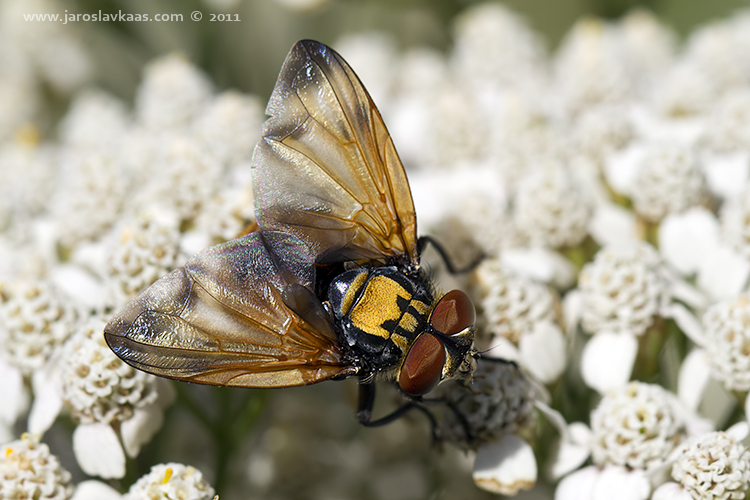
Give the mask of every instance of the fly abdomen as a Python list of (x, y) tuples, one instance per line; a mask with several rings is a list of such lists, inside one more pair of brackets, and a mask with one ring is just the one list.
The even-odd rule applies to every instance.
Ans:
[(361, 268), (344, 272), (334, 280), (329, 289), (329, 300), (343, 344), (349, 346), (357, 356), (378, 370), (398, 366), (411, 345), (424, 328), (433, 304), (433, 298), (420, 276), (409, 276), (395, 267)]

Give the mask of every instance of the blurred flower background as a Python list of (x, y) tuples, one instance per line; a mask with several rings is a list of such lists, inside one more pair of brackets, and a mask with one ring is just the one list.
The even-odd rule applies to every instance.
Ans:
[[(529, 499), (746, 499), (750, 478), (749, 431), (750, 339), (750, 12), (738, 1), (600, 0), (432, 1), (276, 0), (106, 1), (0, 0), (0, 499), (246, 499), (351, 499), (492, 498), (499, 494)], [(304, 37), (330, 44), (346, 58), (377, 102), (408, 172), (422, 234), (431, 234), (444, 243), (459, 264), (485, 253), (482, 264), (466, 275), (450, 276), (429, 250), (423, 258), (443, 289), (459, 285), (472, 295), (478, 311), (477, 347), (485, 356), (513, 361), (480, 360), (472, 382), (447, 381), (434, 391), (437, 444), (427, 419), (418, 411), (382, 428), (365, 428), (355, 423), (356, 379), (285, 390), (240, 390), (179, 384), (148, 376), (125, 365), (107, 349), (100, 333), (110, 314), (201, 248), (233, 238), (254, 220), (250, 163), (272, 86), (289, 47)], [(385, 414), (403, 401), (395, 389), (382, 385), (375, 414)], [(138, 22), (136, 15), (182, 14), (183, 21)], [(58, 22), (28, 16), (61, 15)]]

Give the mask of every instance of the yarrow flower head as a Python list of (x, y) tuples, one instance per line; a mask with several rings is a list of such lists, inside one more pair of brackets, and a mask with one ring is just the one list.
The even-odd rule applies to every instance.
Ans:
[(502, 262), (496, 259), (487, 259), (475, 272), (479, 311), (477, 343), (482, 348), (489, 348), (493, 355), (518, 362), (533, 378), (544, 383), (551, 383), (559, 378), (566, 366), (567, 341), (560, 326), (561, 320), (559, 301), (555, 293), (547, 286), (505, 271)]
[(488, 359), (479, 359), (471, 382), (451, 381), (441, 385), (441, 393), (451, 408), (446, 411), (443, 437), (451, 441), (475, 446), (485, 443), (495, 441), (508, 434), (516, 434), (530, 430), (536, 421), (535, 396), (530, 383), (514, 364), (498, 360)]
[(591, 416), (592, 442), (592, 456), (595, 463), (599, 465), (609, 464), (642, 469), (648, 469), (661, 464), (682, 439), (685, 433), (684, 423), (678, 412), (672, 395), (665, 390), (661, 386), (637, 382), (633, 382), (620, 390), (606, 394)]
[(582, 327), (591, 334), (601, 331), (620, 332), (629, 332), (638, 336), (644, 333), (653, 322), (654, 318), (659, 312), (667, 296), (667, 288), (661, 272), (661, 260), (655, 249), (646, 243), (635, 243), (617, 246), (607, 246), (597, 253), (594, 261), (585, 265), (579, 276), (579, 286), (582, 293)]
[(750, 296), (741, 295), (734, 299), (716, 304), (709, 308), (703, 318), (706, 340), (704, 347), (707, 353), (712, 373), (719, 380), (730, 390), (750, 391), (750, 332), (747, 327), (750, 322)]
[(672, 467), (672, 477), (696, 500), (716, 500), (745, 499), (750, 483), (750, 451), (742, 444), (726, 433), (719, 431), (700, 436), (687, 442)]
[(710, 151), (718, 153), (730, 153), (740, 151), (746, 152), (750, 146), (750, 92), (743, 88), (743, 90), (729, 93), (721, 98), (708, 118), (704, 133), (701, 141)]
[(16, 281), (9, 283), (0, 284), (0, 346), (9, 363), (17, 367), (24, 375), (28, 375), (45, 364), (55, 350), (59, 348), (77, 327), (79, 313), (74, 304), (48, 281), (39, 280), (35, 281)]
[(650, 221), (658, 221), (670, 213), (678, 213), (697, 205), (701, 202), (705, 191), (705, 183), (694, 153), (687, 147), (675, 145), (659, 145), (650, 150), (644, 159), (637, 172), (632, 191), (632, 197), (635, 209), (641, 216)]
[(571, 175), (561, 165), (544, 165), (539, 171), (527, 177), (519, 184), (515, 202), (514, 220), (520, 232), (525, 233), (532, 245), (539, 245), (552, 248), (569, 247), (577, 245), (585, 238), (591, 214), (590, 206), (584, 194), (575, 183)]
[(208, 103), (212, 90), (212, 86), (206, 75), (195, 67), (184, 57), (177, 55), (170, 55), (153, 62), (146, 68), (144, 78), (138, 90), (136, 98), (136, 110), (139, 121), (150, 130), (178, 129), (189, 126), (197, 114)]
[(501, 262), (494, 259), (485, 262), (477, 269), (476, 278), (481, 289), (481, 307), (484, 323), (480, 333), (485, 331), (491, 335), (503, 337), (517, 345), (523, 335), (532, 332), (537, 324), (545, 321), (556, 322), (558, 314), (556, 298), (549, 288), (541, 284), (511, 274), (503, 270)]
[(133, 368), (122, 361), (108, 348), (101, 333), (106, 322), (98, 318), (94, 318), (81, 330), (66, 343), (60, 374), (62, 380), (63, 398), (72, 408), (73, 416), (81, 423), (103, 423), (110, 424), (127, 420), (133, 417), (134, 409), (148, 406), (154, 403), (158, 396), (156, 385), (156, 378)]
[(40, 442), (38, 436), (31, 434), (24, 434), (20, 440), (11, 442), (3, 446), (0, 452), (0, 498), (6, 499), (61, 500), (67, 500), (73, 495), (74, 487), (71, 481), (71, 474), (62, 467), (58, 458), (50, 453), (48, 446)]
[(29, 427), (36, 432), (44, 432), (49, 429), (66, 403), (78, 425), (73, 434), (73, 449), (80, 468), (89, 475), (107, 478), (121, 478), (125, 472), (125, 455), (136, 457), (142, 447), (162, 425), (164, 408), (172, 403), (173, 395), (168, 382), (132, 368), (121, 360), (107, 347), (102, 333), (107, 320), (100, 316), (93, 316), (65, 344), (60, 355), (50, 369), (47, 378), (37, 383), (35, 400), (30, 414)]
[(202, 472), (193, 467), (177, 463), (168, 463), (154, 466), (149, 473), (138, 479), (124, 496), (122, 500), (212, 500), (215, 494), (214, 489), (204, 480)]
[(117, 233), (117, 239), (112, 242), (113, 248), (107, 263), (107, 285), (112, 303), (116, 305), (123, 305), (159, 278), (176, 267), (179, 253), (180, 235), (176, 218), (161, 216), (148, 212), (136, 214), (129, 222), (122, 224)]

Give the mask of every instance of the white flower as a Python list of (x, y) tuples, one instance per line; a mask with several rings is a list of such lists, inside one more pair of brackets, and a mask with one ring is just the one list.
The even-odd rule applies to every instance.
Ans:
[(609, 499), (614, 497), (626, 500), (647, 500), (651, 493), (651, 486), (648, 477), (640, 470), (630, 470), (624, 467), (616, 466), (607, 467), (602, 469), (596, 466), (589, 466), (567, 476), (560, 481), (555, 492), (555, 500), (598, 500)]
[(750, 296), (740, 295), (733, 300), (721, 302), (710, 307), (703, 317), (705, 340), (704, 348), (706, 351), (711, 368), (712, 375), (722, 382), (729, 390), (746, 391), (750, 390), (750, 333), (748, 326), (750, 322)]
[(705, 191), (705, 183), (695, 156), (690, 148), (674, 145), (658, 145), (648, 151), (639, 168), (631, 189), (631, 194), (635, 209), (640, 215), (650, 221), (658, 221), (668, 214), (672, 213), (681, 212), (701, 202)]
[(131, 125), (129, 115), (123, 102), (116, 98), (102, 91), (87, 91), (82, 93), (72, 102), (68, 111), (60, 123), (60, 134), (65, 144), (74, 148), (98, 152), (105, 155), (116, 155), (123, 142), (125, 134)]
[(0, 175), (4, 181), (0, 185), (0, 196), (9, 202), (12, 215), (17, 219), (19, 224), (29, 225), (30, 217), (38, 215), (48, 207), (50, 199), (57, 186), (57, 177), (54, 172), (55, 160), (55, 148), (39, 144), (39, 131), (33, 127), (27, 127), (23, 132), (23, 137), (12, 143), (0, 145)]
[(706, 125), (701, 142), (711, 151), (719, 153), (726, 153), (738, 151), (747, 151), (750, 146), (750, 91), (743, 89), (725, 95), (715, 105), (711, 114), (706, 121)]
[[(551, 383), (560, 376), (565, 367), (567, 342), (559, 325), (558, 300), (551, 290), (545, 286), (524, 278), (514, 276), (506, 272), (499, 260), (490, 259), (485, 261), (478, 269), (475, 274), (481, 296), (479, 327), (479, 341), (490, 342), (490, 355), (519, 362), (529, 373), (544, 383)], [(485, 330), (494, 337), (482, 340), (481, 334)]]
[(621, 150), (628, 146), (635, 138), (636, 131), (633, 121), (627, 112), (627, 108), (620, 106), (600, 106), (585, 110), (575, 121), (573, 134), (576, 144), (587, 156), (598, 161), (613, 151)]
[(747, 85), (750, 79), (743, 44), (740, 39), (747, 27), (738, 25), (736, 30), (731, 21), (711, 23), (693, 32), (688, 38), (685, 49), (685, 57), (695, 62), (710, 78), (718, 93)]
[(35, 370), (41, 368), (74, 331), (78, 321), (78, 310), (71, 301), (47, 281), (22, 281), (13, 282), (0, 287), (0, 351), (7, 361), (18, 368), (25, 375), (29, 375)]
[(743, 290), (750, 275), (750, 255), (743, 255), (743, 238), (744, 226), (742, 201), (738, 200), (727, 204), (722, 219), (724, 239), (720, 236), (719, 222), (713, 214), (702, 207), (694, 207), (681, 214), (669, 214), (661, 223), (659, 229), (659, 247), (666, 263), (685, 278), (695, 278), (696, 289), (685, 282), (675, 283), (679, 286), (673, 288), (674, 295), (700, 312), (709, 303), (733, 297)]
[(659, 385), (632, 382), (619, 390), (606, 394), (591, 415), (592, 445), (592, 455), (594, 463), (600, 466), (611, 464), (636, 469), (648, 470), (662, 464), (685, 435), (685, 424), (676, 407), (675, 398)]
[(71, 94), (91, 80), (94, 74), (93, 64), (89, 54), (84, 47), (83, 43), (75, 37), (64, 34), (59, 34), (53, 38), (46, 40), (41, 43), (38, 50), (37, 59), (41, 75), (58, 91), (67, 94)]
[(61, 159), (60, 172), (60, 184), (53, 208), (56, 220), (59, 239), (62, 245), (69, 248), (88, 240), (96, 240), (104, 236), (122, 214), (122, 209), (129, 186), (129, 180), (112, 157), (106, 156), (94, 151), (89, 152), (79, 151), (64, 155)]
[(142, 477), (132, 485), (128, 492), (123, 496), (123, 500), (181, 500), (185, 499), (196, 500), (210, 500), (214, 498), (214, 489), (204, 480), (202, 472), (193, 467), (175, 463), (155, 465), (148, 474)]
[(449, 406), (445, 411), (445, 420), (441, 437), (457, 443), (464, 443), (471, 446), (498, 440), (508, 434), (517, 434), (529, 431), (536, 423), (535, 396), (532, 385), (512, 363), (502, 360), (490, 358), (480, 358), (470, 383), (459, 381), (448, 381), (441, 385), (439, 391)]
[[(140, 209), (145, 207), (159, 211), (175, 212), (181, 221), (192, 221), (219, 191), (222, 181), (223, 167), (203, 142), (195, 140), (192, 136), (176, 134), (159, 136), (150, 140), (146, 139), (146, 147), (147, 161), (159, 164), (160, 168), (154, 171), (151, 167), (141, 173), (147, 175), (146, 185), (139, 189), (130, 203)], [(143, 163), (140, 168), (148, 166)]]
[(42, 100), (39, 86), (30, 73), (28, 63), (22, 55), (13, 50), (12, 46), (7, 39), (3, 39), (0, 43), (3, 47), (0, 51), (0, 59), (2, 63), (0, 73), (0, 109), (5, 110), (0, 117), (0, 139), (5, 140), (12, 137), (22, 125), (29, 122), (38, 112)]
[(628, 55), (628, 60), (634, 65), (636, 74), (647, 76), (655, 76), (672, 62), (676, 50), (677, 40), (677, 34), (663, 23), (650, 11), (637, 7), (626, 14), (619, 25), (620, 34)]
[(744, 499), (750, 485), (750, 452), (747, 447), (729, 434), (722, 432), (713, 432), (693, 439), (684, 445), (672, 468), (672, 476), (695, 500), (715, 500)]
[(532, 432), (535, 426), (537, 409), (547, 415), (551, 423), (563, 432), (565, 423), (561, 415), (538, 400), (539, 392), (514, 364), (503, 360), (482, 357), (478, 362), (471, 382), (451, 380), (439, 387), (438, 391), (446, 405), (443, 412), (443, 436), (450, 441), (476, 450), (473, 473), (474, 482), (481, 488), (504, 495), (515, 495), (521, 490), (531, 489), (537, 481), (537, 466), (532, 447), (522, 436)]
[(24, 434), (21, 439), (4, 445), (0, 451), (0, 497), (4, 499), (65, 500), (71, 498), (74, 488), (71, 482), (71, 474), (61, 466), (59, 458), (51, 454), (47, 445), (39, 442), (39, 437), (31, 434)]
[(594, 335), (584, 347), (581, 360), (581, 372), (585, 382), (591, 387), (602, 393), (622, 386), (629, 380), (638, 350), (638, 337), (646, 332), (656, 318), (670, 315), (669, 303), (671, 296), (671, 290), (659, 255), (648, 243), (631, 241), (616, 246), (608, 245), (598, 252), (593, 261), (585, 265), (579, 276), (579, 289), (568, 293), (565, 300), (569, 325), (574, 325), (580, 317), (582, 329)]
[(715, 104), (715, 86), (710, 76), (692, 60), (684, 60), (678, 62), (667, 69), (665, 74), (653, 91), (654, 110), (667, 117), (674, 118), (682, 118), (702, 114)]
[(575, 182), (570, 173), (559, 164), (549, 164), (522, 180), (517, 188), (514, 209), (514, 221), (519, 231), (527, 236), (532, 246), (539, 245), (552, 248), (571, 247), (580, 243), (586, 236), (591, 213), (590, 205), (581, 189)]
[(530, 28), (520, 16), (501, 4), (487, 2), (468, 8), (457, 17), (454, 26), (455, 41), (453, 48), (452, 58), (458, 74), (472, 85), (486, 92), (497, 92), (510, 84), (519, 87), (531, 84), (542, 76), (546, 54), (543, 42)]
[(261, 127), (263, 119), (263, 109), (258, 99), (252, 96), (243, 95), (235, 91), (228, 91), (216, 96), (197, 121), (195, 125), (195, 133), (222, 165), (234, 166), (250, 160), (254, 146), (260, 137)]
[(631, 500), (646, 500), (650, 496), (653, 485), (663, 481), (662, 474), (673, 458), (679, 445), (693, 427), (703, 433), (707, 427), (696, 424), (700, 421), (688, 411), (675, 396), (657, 385), (634, 382), (606, 394), (591, 415), (591, 431), (582, 424), (571, 424), (569, 433), (577, 435), (567, 447), (569, 456), (582, 464), (580, 453), (584, 447), (590, 450), (595, 465), (578, 470), (566, 476), (557, 486), (555, 500), (596, 500), (614, 497)]
[(726, 392), (734, 390), (747, 390), (750, 386), (750, 358), (747, 353), (746, 318), (750, 312), (750, 299), (745, 295), (739, 295), (713, 305), (704, 313), (702, 323), (685, 307), (673, 307), (675, 320), (682, 330), (697, 346), (687, 355), (680, 368), (678, 389), (681, 397), (694, 410), (700, 406), (703, 413), (716, 422), (723, 422), (737, 405), (736, 397)]
[(116, 239), (111, 242), (112, 248), (105, 272), (107, 287), (111, 302), (118, 307), (122, 306), (151, 284), (177, 266), (179, 247), (179, 233), (176, 220), (169, 217), (158, 217), (155, 213), (141, 212), (130, 220), (122, 224), (115, 235)]
[(576, 113), (590, 106), (623, 102), (631, 93), (633, 89), (631, 69), (617, 31), (610, 25), (599, 19), (588, 18), (577, 22), (562, 42), (555, 61), (556, 73), (555, 86), (564, 101), (563, 105), (569, 112)]
[(152, 62), (146, 67), (143, 80), (138, 89), (136, 97), (136, 113), (139, 121), (149, 129), (155, 131), (184, 128), (190, 125), (200, 111), (204, 109), (210, 98), (212, 91), (211, 83), (203, 73), (184, 58), (178, 55), (170, 55)]
[(30, 427), (36, 432), (44, 432), (52, 424), (64, 401), (79, 425), (73, 433), (73, 446), (78, 463), (87, 474), (110, 478), (121, 478), (125, 472), (125, 454), (135, 458), (143, 444), (149, 441), (163, 421), (163, 410), (171, 401), (171, 393), (167, 382), (137, 370), (126, 364), (109, 349), (102, 334), (106, 321), (99, 317), (94, 317), (66, 343), (56, 366), (46, 379), (37, 384), (37, 393), (30, 419)]
[(208, 238), (199, 240), (193, 248), (185, 248), (186, 244), (187, 233), (183, 236), (182, 245), (185, 254), (191, 255), (208, 246), (237, 238), (255, 219), (254, 211), (252, 185), (247, 184), (243, 187), (239, 185), (237, 189), (226, 190), (213, 199), (197, 217), (195, 225), (199, 235)]
[(609, 246), (601, 249), (596, 255), (593, 261), (585, 265), (579, 276), (579, 285), (582, 295), (582, 327), (588, 332), (593, 334), (604, 331), (615, 332), (623, 332), (639, 335), (643, 334), (659, 313), (667, 296), (668, 290), (662, 274), (660, 255), (646, 242), (634, 243), (617, 246)]
[(487, 152), (489, 130), (476, 118), (482, 109), (477, 97), (462, 86), (449, 80), (443, 87), (432, 103), (432, 115), (428, 123), (430, 141), (426, 149), (428, 163), (434, 165), (453, 168), (482, 160)]

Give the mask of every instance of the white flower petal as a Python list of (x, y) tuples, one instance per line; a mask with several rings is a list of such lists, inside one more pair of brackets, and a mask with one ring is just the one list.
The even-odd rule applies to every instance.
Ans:
[(750, 275), (750, 262), (726, 245), (719, 244), (710, 248), (701, 262), (697, 277), (697, 284), (716, 301), (732, 298), (742, 291)]
[(750, 179), (750, 155), (746, 150), (742, 150), (735, 153), (716, 155), (705, 155), (703, 163), (704, 167), (703, 172), (706, 177), (707, 183), (711, 191), (725, 199), (732, 198), (738, 196), (746, 185), (747, 180)]
[(537, 470), (536, 461), (531, 446), (518, 436), (511, 433), (498, 442), (490, 443), (482, 446), (478, 449), (474, 465), (473, 478), (476, 484), (481, 488), (495, 493), (507, 495), (515, 495), (519, 490), (532, 488), (536, 482), (537, 476)]
[(596, 209), (589, 225), (589, 232), (594, 239), (602, 246), (617, 245), (625, 244), (639, 239), (638, 234), (636, 219), (633, 213), (619, 206), (607, 203), (600, 206)]
[(0, 422), (4, 423), (10, 426), (25, 412), (28, 406), (29, 398), (23, 380), (21, 373), (18, 369), (8, 364), (0, 355), (0, 402)]
[(43, 370), (33, 373), (34, 398), (29, 417), (28, 426), (29, 431), (35, 434), (42, 435), (51, 427), (62, 409), (64, 401), (62, 397), (59, 378), (52, 375), (49, 371)]
[(73, 433), (73, 450), (77, 461), (83, 471), (91, 476), (99, 476), (106, 479), (123, 477), (125, 473), (125, 455), (116, 433), (108, 424), (93, 423), (95, 424), (83, 424), (78, 426)]
[(679, 214), (671, 214), (665, 217), (659, 227), (659, 250), (667, 262), (683, 275), (689, 275), (695, 273), (708, 252), (719, 240), (719, 225), (715, 216), (705, 208), (696, 207)]
[(698, 412), (716, 424), (726, 421), (734, 410), (737, 404), (737, 399), (733, 394), (727, 391), (722, 383), (711, 377), (708, 382), (704, 391), (704, 395), (698, 408)]
[(585, 424), (579, 423), (572, 423), (568, 428), (568, 439), (562, 439), (555, 450), (548, 468), (548, 472), (553, 479), (559, 479), (582, 465), (587, 460), (590, 455), (590, 448), (589, 441), (591, 437), (591, 431)]
[(486, 353), (489, 356), (493, 358), (498, 358), (509, 361), (520, 362), (520, 352), (511, 341), (504, 337), (497, 336), (492, 339), (490, 347)]
[(576, 272), (572, 264), (560, 254), (552, 250), (536, 247), (538, 248), (518, 248), (508, 249), (503, 252), (501, 258), (503, 267), (510, 272), (536, 281), (548, 284), (556, 288), (563, 289), (571, 287), (575, 283)]
[(689, 339), (699, 346), (705, 346), (707, 341), (703, 326), (699, 320), (689, 310), (679, 303), (673, 303), (663, 309), (662, 313), (666, 317), (672, 318)]
[(740, 442), (744, 440), (750, 433), (750, 424), (746, 421), (742, 421), (744, 422), (739, 422), (733, 425), (724, 432), (728, 435), (732, 437), (735, 441)]
[(121, 500), (122, 496), (114, 489), (105, 483), (95, 480), (88, 480), (79, 484), (70, 500)]
[(623, 194), (629, 195), (632, 191), (640, 166), (649, 150), (645, 141), (635, 141), (631, 146), (614, 154), (609, 155), (604, 164), (604, 175), (609, 185), (616, 191)]
[(532, 331), (521, 337), (519, 344), (521, 363), (531, 374), (544, 384), (548, 384), (557, 380), (564, 370), (566, 365), (566, 352), (567, 348), (564, 334), (556, 324), (547, 321), (537, 323)]
[(678, 388), (677, 392), (680, 399), (690, 410), (695, 411), (697, 410), (703, 397), (705, 389), (710, 379), (710, 368), (703, 349), (693, 349), (685, 358), (680, 368), (678, 382)]
[(594, 335), (583, 349), (581, 361), (581, 373), (585, 382), (591, 387), (601, 393), (620, 387), (626, 384), (630, 378), (637, 353), (638, 347), (637, 339), (633, 335), (622, 333), (601, 332)]
[(603, 469), (594, 486), (592, 500), (647, 500), (651, 492), (651, 488), (650, 483), (645, 473), (639, 469), (629, 470), (623, 467), (610, 466)]
[(592, 500), (594, 487), (601, 472), (599, 468), (595, 466), (589, 466), (572, 473), (561, 480), (556, 489), (554, 500)]
[(124, 448), (128, 456), (132, 458), (137, 456), (142, 446), (148, 442), (160, 428), (163, 423), (163, 411), (161, 405), (157, 402), (142, 408), (136, 408), (131, 418), (122, 422), (120, 429)]
[(93, 309), (103, 306), (104, 299), (104, 285), (89, 273), (77, 265), (66, 264), (66, 265), (59, 264), (52, 269), (50, 279), (57, 287), (79, 303)]
[(705, 294), (693, 285), (682, 279), (669, 275), (669, 290), (673, 299), (683, 302), (691, 307), (691, 308), (700, 310), (705, 308), (709, 305), (708, 300)]
[(653, 493), (652, 500), (693, 500), (691, 495), (679, 484), (672, 482), (667, 482), (658, 487)]

